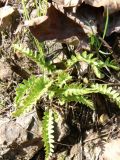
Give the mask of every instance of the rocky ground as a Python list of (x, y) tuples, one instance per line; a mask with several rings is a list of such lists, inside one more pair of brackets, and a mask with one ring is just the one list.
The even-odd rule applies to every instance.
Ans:
[[(28, 79), (31, 74), (39, 75), (41, 72), (37, 65), (32, 61), (25, 57), (20, 53), (13, 50), (12, 44), (17, 43), (22, 43), (26, 47), (36, 50), (36, 48), (33, 42), (33, 37), (30, 32), (31, 31), (21, 30), (21, 26), (24, 20), (23, 8), (21, 2), (17, 1), (7, 0), (0, 0), (0, 160), (44, 160), (44, 154), (43, 143), (41, 139), (41, 118), (40, 113), (42, 109), (37, 109), (37, 114), (35, 107), (31, 112), (17, 118), (12, 119), (11, 114), (14, 110), (13, 101), (14, 103), (15, 92), (16, 86), (24, 79)], [(53, 160), (100, 160), (120, 160), (120, 110), (115, 104), (110, 102), (106, 102), (102, 96), (96, 95), (99, 97), (92, 97), (98, 100), (97, 101), (99, 108), (96, 114), (88, 108), (80, 107), (78, 104), (78, 109), (73, 113), (72, 108), (67, 115), (70, 114), (65, 121), (61, 120), (58, 124), (59, 131), (56, 132), (59, 136), (55, 149), (55, 152), (53, 156)], [(111, 17), (111, 23), (109, 27), (108, 34), (105, 39), (106, 45), (110, 46), (114, 53), (113, 55), (119, 64), (120, 62), (120, 18), (119, 7)], [(45, 40), (45, 48), (46, 54), (56, 54), (59, 50), (63, 55), (65, 47), (64, 47), (63, 43), (71, 45), (71, 39), (66, 39), (57, 41), (52, 40), (50, 41)], [(113, 72), (114, 73), (113, 77), (110, 77), (109, 82), (113, 82), (115, 89), (120, 90), (120, 74)], [(30, 9), (31, 17), (36, 17), (35, 12), (36, 14), (35, 7), (33, 1), (28, 1), (26, 6), (29, 11)], [(89, 50), (89, 46), (86, 46), (86, 40), (81, 44), (82, 48), (79, 48), (80, 51), (86, 48)], [(87, 67), (83, 62), (82, 67), (82, 75), (86, 74), (86, 69)], [(42, 106), (44, 102), (38, 102), (37, 107), (38, 108)], [(54, 61), (55, 63), (59, 62), (58, 57)], [(103, 111), (101, 106), (105, 106), (105, 110)], [(73, 120), (75, 115), (77, 117), (74, 122)], [(80, 43), (75, 39), (72, 43), (75, 42)], [(64, 32), (60, 35), (64, 37)], [(49, 61), (51, 57), (47, 57)], [(86, 32), (88, 32), (88, 28)], [(119, 84), (116, 86), (115, 84)], [(44, 34), (43, 37), (44, 40)]]

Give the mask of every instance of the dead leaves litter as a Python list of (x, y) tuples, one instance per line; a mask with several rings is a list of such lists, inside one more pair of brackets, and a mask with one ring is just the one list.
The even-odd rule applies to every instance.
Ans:
[(94, 0), (64, 0), (53, 0), (48, 9), (47, 14), (48, 15), (37, 18), (34, 18), (29, 21), (25, 22), (34, 36), (40, 41), (51, 40), (55, 39), (59, 41), (64, 41), (62, 42), (68, 43), (68, 38), (76, 39), (72, 37), (78, 37), (77, 38), (79, 42), (77, 42), (77, 47), (84, 48), (89, 48), (88, 45), (88, 37), (92, 34), (96, 35), (96, 34), (100, 32), (102, 33), (104, 30), (106, 10), (108, 9), (109, 15), (114, 18), (114, 14), (118, 13), (118, 17), (114, 20), (109, 22), (108, 26), (107, 35), (109, 35), (114, 32), (119, 32), (120, 28), (120, 24), (119, 20), (120, 14), (118, 11), (120, 10), (120, 1), (118, 0), (114, 1), (110, 0), (100, 0), (102, 1)]
[(57, 4), (59, 6), (68, 7), (72, 7), (79, 6), (84, 2), (86, 4), (88, 4), (94, 7), (104, 7), (105, 11), (108, 7), (109, 11), (110, 14), (120, 10), (120, 0), (53, 0), (53, 2)]

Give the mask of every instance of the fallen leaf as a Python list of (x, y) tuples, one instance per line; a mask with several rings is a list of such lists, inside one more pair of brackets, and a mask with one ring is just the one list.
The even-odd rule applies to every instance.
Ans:
[(53, 6), (50, 6), (48, 9), (47, 16), (40, 17), (32, 19), (33, 20), (27, 21), (26, 20), (25, 25), (29, 26), (30, 30), (36, 38), (40, 41), (50, 40), (54, 39), (61, 40), (74, 36), (76, 36), (80, 39), (87, 37), (84, 31), (81, 26), (74, 21), (69, 18), (64, 14), (58, 10)]
[(103, 6), (106, 11), (108, 7), (109, 13), (110, 14), (116, 12), (120, 10), (120, 0), (84, 0), (85, 3), (91, 5), (95, 7), (99, 7)]
[[(54, 2), (52, 6), (51, 4), (47, 11), (47, 15), (45, 16), (34, 18), (30, 20), (25, 22), (25, 25), (29, 27), (32, 33), (39, 41), (43, 41), (56, 39), (58, 41), (62, 43), (71, 44), (75, 46), (75, 48), (79, 48), (79, 50), (84, 49), (90, 50), (90, 47), (88, 41), (88, 37), (92, 35), (92, 34), (96, 35), (98, 31), (103, 32), (104, 30), (105, 23), (103, 14), (104, 8), (102, 7), (103, 1), (101, 1), (101, 5), (98, 5), (96, 8), (96, 3), (93, 3), (93, 1), (87, 1), (87, 0), (83, 2), (85, 2), (89, 4), (82, 3), (83, 1), (79, 1), (79, 5), (78, 4), (74, 13), (73, 8), (72, 6), (76, 5), (78, 2), (77, 0), (75, 1), (68, 1), (70, 0), (65, 1), (63, 0), (59, 1), (53, 0)], [(116, 31), (118, 32), (119, 28), (119, 21), (117, 16), (115, 19), (114, 17), (112, 23), (108, 24), (108, 28), (106, 36)], [(72, 3), (68, 5), (69, 7), (65, 7), (68, 2)], [(112, 17), (113, 14), (109, 15)], [(110, 2), (109, 0), (109, 4), (111, 4)]]
[(3, 60), (5, 59), (1, 59), (0, 62), (0, 80), (5, 81), (7, 81), (11, 79), (12, 75), (12, 71), (8, 63)]
[(106, 11), (108, 7), (109, 11), (110, 14), (116, 12), (120, 10), (120, 0), (51, 0), (54, 2), (59, 6), (59, 5), (65, 7), (69, 7), (78, 6), (82, 4), (84, 2), (86, 4), (88, 4), (95, 7), (101, 7), (103, 6)]
[[(109, 20), (108, 24), (107, 31), (106, 35), (108, 36), (115, 32), (118, 33), (120, 33), (120, 12), (115, 12), (117, 13), (112, 14), (109, 16)], [(100, 25), (102, 26), (101, 28), (103, 31), (104, 26)]]

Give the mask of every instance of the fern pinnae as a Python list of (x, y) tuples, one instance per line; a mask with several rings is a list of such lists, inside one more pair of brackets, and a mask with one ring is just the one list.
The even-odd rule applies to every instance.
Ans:
[[(46, 77), (34, 77), (36, 78), (28, 79), (28, 81), (32, 81), (31, 80), (33, 81), (31, 82), (32, 84), (29, 88), (25, 86), (25, 91), (23, 91), (23, 93), (19, 95), (19, 94), (17, 96), (17, 101), (15, 101), (15, 106), (17, 110), (13, 113), (14, 116), (18, 116), (23, 113), (27, 111), (25, 110), (31, 109), (33, 105), (34, 105), (38, 102), (36, 101), (39, 100), (42, 95), (43, 97), (43, 94), (47, 92), (49, 87), (52, 85), (52, 81), (51, 81)], [(17, 90), (17, 94), (18, 92), (19, 93), (19, 87)], [(20, 90), (21, 92), (21, 87)]]
[(45, 111), (44, 114), (42, 126), (42, 134), (43, 132), (42, 136), (44, 144), (46, 155), (45, 153), (46, 159), (46, 160), (50, 160), (49, 159), (52, 155), (54, 151), (54, 144), (53, 146), (54, 140), (54, 117), (52, 109), (49, 109)]
[(84, 52), (80, 54), (81, 53), (76, 53), (76, 55), (71, 56), (71, 59), (67, 60), (67, 67), (69, 68), (71, 67), (76, 63), (80, 61), (83, 61), (89, 64), (94, 72), (96, 76), (96, 77), (101, 78), (105, 77), (104, 76), (104, 75), (101, 71), (102, 68), (111, 68), (118, 71), (119, 69), (120, 71), (120, 68), (117, 63), (113, 60), (110, 60), (109, 56), (105, 61), (104, 63), (103, 61), (98, 59), (99, 58), (94, 57), (94, 54), (93, 53), (89, 53), (89, 55), (86, 51)]
[(31, 49), (23, 47), (20, 43), (20, 45), (16, 44), (14, 44), (13, 47), (14, 49), (19, 51), (25, 55), (29, 58), (33, 60), (33, 61), (37, 63), (37, 65), (41, 67), (42, 63), (43, 65), (42, 56), (35, 51), (34, 53)]
[(91, 99), (87, 99), (89, 98), (86, 96), (77, 96), (79, 95), (75, 96), (76, 95), (72, 96), (64, 97), (64, 96), (59, 98), (59, 103), (62, 105), (69, 102), (79, 102), (81, 104), (85, 105), (93, 110), (95, 109), (94, 105)]
[(119, 71), (120, 69), (119, 63), (118, 65), (117, 62), (114, 60), (110, 60), (110, 57), (109, 57), (105, 60), (104, 65), (104, 67), (108, 67), (113, 69), (117, 71)]
[(95, 93), (100, 93), (105, 95), (109, 97), (112, 101), (116, 102), (116, 103), (120, 108), (120, 93), (115, 90), (111, 87), (108, 87), (107, 84), (99, 84), (95, 83), (97, 84), (92, 84), (91, 88), (93, 88)]
[(72, 79), (72, 75), (71, 77), (70, 74), (64, 71), (60, 71), (62, 70), (58, 71), (57, 82), (57, 84), (60, 88), (64, 85), (69, 81)]
[(56, 68), (49, 62), (45, 62), (45, 57), (43, 56), (44, 54), (43, 53), (43, 49), (39, 47), (39, 53), (35, 51), (34, 53), (31, 49), (23, 47), (20, 43), (20, 45), (16, 44), (14, 44), (13, 47), (16, 51), (17, 50), (22, 53), (35, 62), (36, 62), (36, 63), (41, 69), (51, 71), (49, 70), (53, 70)]
[(72, 83), (72, 84), (64, 86), (63, 89), (63, 93), (67, 98), (67, 96), (78, 95), (84, 95), (95, 92), (90, 88), (83, 87), (83, 85), (81, 84), (76, 83)]
[(16, 95), (14, 103), (15, 106), (19, 106), (21, 102), (21, 101), (23, 98), (25, 94), (27, 94), (28, 91), (33, 84), (35, 79), (35, 76), (32, 76), (28, 79), (30, 80), (23, 80), (23, 83), (19, 84), (17, 88), (16, 89)]

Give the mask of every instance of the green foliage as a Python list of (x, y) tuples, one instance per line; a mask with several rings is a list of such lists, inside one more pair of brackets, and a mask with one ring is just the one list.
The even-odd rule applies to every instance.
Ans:
[(57, 72), (57, 77), (56, 81), (57, 79), (57, 84), (60, 88), (64, 85), (69, 81), (72, 80), (72, 76), (70, 76), (70, 74), (64, 71), (61, 71), (61, 70)]
[(116, 92), (118, 91), (112, 89), (112, 87), (108, 87), (107, 84), (99, 84), (95, 83), (97, 84), (92, 84), (91, 88), (93, 89), (95, 93), (100, 93), (107, 96), (113, 101), (115, 101), (118, 106), (120, 107), (120, 93)]
[(110, 60), (109, 56), (104, 63), (104, 67), (112, 68), (113, 69), (117, 71), (119, 71), (120, 69), (120, 68), (116, 62), (115, 60)]
[[(94, 109), (94, 106), (92, 100), (88, 99), (88, 97), (87, 95), (94, 93), (99, 93), (103, 94), (107, 96), (114, 101), (115, 101), (118, 106), (120, 106), (120, 95), (117, 91), (112, 89), (112, 87), (107, 87), (107, 85), (105, 84), (92, 84), (91, 87), (85, 87), (81, 84), (77, 83), (70, 83), (63, 85), (64, 80), (60, 82), (59, 78), (57, 78), (55, 78), (59, 80), (57, 81), (56, 82), (51, 80), (46, 77), (36, 77), (32, 76), (28, 81), (24, 80), (23, 83), (18, 86), (16, 90), (15, 106), (17, 110), (16, 111), (14, 114), (14, 116), (18, 116), (23, 113), (27, 111), (26, 110), (36, 104), (37, 100), (38, 100), (45, 94), (47, 97), (48, 95), (50, 99), (53, 99), (55, 97), (59, 100), (61, 104), (74, 101), (77, 102), (82, 103), (87, 106), (93, 109)], [(69, 77), (66, 73), (66, 78), (64, 73), (64, 77), (66, 80)], [(61, 75), (57, 76), (59, 77)]]
[(104, 39), (107, 32), (108, 25), (109, 17), (109, 9), (107, 7), (106, 15), (106, 19), (104, 28), (103, 39)]
[(103, 78), (104, 76), (104, 74), (100, 71), (104, 68), (108, 68), (107, 67), (111, 68), (115, 70), (120, 70), (120, 68), (114, 60), (110, 60), (109, 56), (105, 61), (104, 63), (101, 59), (100, 61), (97, 57), (96, 58), (94, 54), (90, 53), (88, 54), (86, 51), (80, 54), (81, 53), (77, 53), (75, 56), (73, 55), (70, 60), (67, 61), (67, 67), (71, 67), (72, 66), (76, 63), (80, 61), (83, 61), (87, 63), (91, 66), (91, 68), (95, 74), (97, 78)]
[(28, 11), (26, 7), (26, 0), (23, 0), (21, 1), (22, 3), (24, 13), (24, 17), (25, 19), (29, 19), (29, 15)]
[[(37, 11), (37, 16), (42, 16), (46, 14), (48, 5), (47, 4), (47, 0), (34, 0), (32, 3), (32, 7), (36, 7)], [(25, 0), (22, 0), (21, 3), (22, 3), (23, 11), (24, 19), (28, 20), (30, 18), (29, 14), (30, 10), (29, 12), (28, 8), (26, 8), (26, 6), (29, 1)]]
[[(105, 52), (101, 51), (100, 50), (100, 49), (102, 45), (102, 43), (98, 40), (100, 40), (95, 34), (94, 36), (94, 32), (90, 37), (90, 43), (91, 47), (95, 49), (97, 52), (107, 54)], [(104, 39), (106, 35), (108, 27), (109, 15), (109, 11), (107, 7), (106, 16), (106, 17), (104, 29), (102, 39)]]
[(95, 109), (94, 108), (93, 102), (89, 99), (88, 100), (87, 94), (94, 92), (91, 90), (93, 89), (83, 87), (81, 84), (75, 83), (70, 83), (72, 84), (67, 84), (64, 86), (62, 87), (64, 88), (57, 88), (56, 86), (55, 94), (54, 94), (59, 100), (62, 105), (65, 103), (70, 102), (78, 102), (83, 104), (91, 108), (91, 109)]
[(31, 107), (37, 103), (37, 99), (38, 101), (42, 95), (43, 96), (51, 85), (52, 83), (52, 81), (48, 81), (50, 80), (46, 77), (33, 77), (33, 76), (27, 81), (23, 81), (23, 84), (21, 84), (17, 87), (16, 92), (16, 96), (14, 105), (16, 109), (16, 110), (13, 114), (14, 116), (18, 116), (30, 109), (33, 108)]
[[(86, 84), (78, 82), (74, 82), (73, 78), (70, 73), (69, 71), (77, 62), (82, 61), (88, 63), (94, 73), (98, 78), (103, 78), (105, 74), (101, 72), (103, 68), (109, 69), (111, 68), (115, 70), (119, 70), (119, 66), (116, 64), (114, 60), (110, 60), (109, 56), (104, 62), (97, 57), (96, 58), (94, 54), (88, 54), (87, 52), (83, 52), (82, 54), (77, 53), (77, 54), (71, 57), (71, 59), (67, 60), (66, 64), (67, 68), (66, 70), (58, 70), (52, 67), (52, 64), (45, 62), (45, 59), (43, 51), (41, 46), (39, 44), (39, 53), (33, 51), (29, 49), (25, 49), (20, 45), (14, 45), (14, 48), (19, 51), (23, 53), (28, 57), (38, 64), (42, 69), (48, 71), (49, 75), (46, 71), (46, 77), (44, 73), (41, 77), (39, 77), (31, 76), (28, 80), (24, 80), (22, 84), (18, 84), (20, 85), (16, 88), (16, 95), (14, 105), (16, 109), (16, 110), (13, 114), (14, 116), (18, 116), (30, 110), (37, 102), (40, 98), (45, 97), (50, 100), (51, 103), (54, 99), (57, 101), (62, 105), (69, 102), (76, 102), (81, 103), (89, 107), (93, 110), (95, 110), (94, 102), (92, 101), (92, 97), (91, 97), (93, 93), (100, 93), (107, 96), (111, 100), (115, 102), (120, 108), (120, 95), (117, 91), (112, 89), (112, 87), (109, 87), (105, 84), (99, 84), (95, 83), (88, 86)], [(54, 144), (54, 124), (53, 126), (54, 121), (53, 114), (54, 110), (47, 108), (49, 109), (45, 111), (43, 121), (43, 138), (46, 154), (46, 160), (49, 159), (53, 152), (54, 147), (53, 142)], [(50, 69), (51, 72), (49, 72)]]
[(38, 48), (39, 52), (34, 51), (36, 52), (34, 52), (28, 48), (23, 48), (23, 46), (22, 45), (14, 44), (13, 47), (14, 49), (22, 53), (29, 58), (35, 62), (36, 62), (36, 63), (42, 70), (46, 70), (51, 71), (49, 70), (54, 70), (54, 66), (51, 65), (50, 62), (45, 62), (45, 59), (42, 44), (41, 47), (39, 43), (39, 46), (37, 42), (36, 41)]
[(42, 136), (44, 144), (46, 154), (45, 154), (46, 156), (46, 160), (50, 160), (49, 159), (52, 155), (52, 154), (54, 151), (54, 144), (53, 146), (54, 140), (54, 117), (52, 109), (48, 109), (50, 110), (46, 110), (44, 113), (44, 115), (42, 123)]
[[(89, 65), (90, 71), (93, 77), (96, 76), (99, 80), (105, 77), (103, 70), (104, 69), (108, 70), (112, 69), (118, 71), (120, 70), (120, 68), (115, 61), (110, 59), (110, 57), (106, 56), (107, 54), (100, 50), (101, 46), (102, 45), (97, 36), (93, 35), (89, 38), (91, 39), (90, 43), (92, 47), (96, 49), (96, 53), (87, 53), (86, 51), (82, 53), (76, 53), (70, 57), (72, 58), (66, 61), (66, 70), (57, 70), (51, 62), (45, 62), (45, 56), (43, 48), (43, 44), (39, 43), (36, 39), (34, 39), (38, 52), (30, 50), (29, 48), (25, 48), (21, 45), (16, 45), (18, 44), (13, 45), (14, 49), (22, 53), (29, 58), (35, 62), (43, 71), (43, 75), (37, 77), (32, 75), (28, 80), (24, 80), (16, 89), (16, 95), (15, 99), (14, 104), (16, 110), (13, 114), (13, 116), (19, 116), (22, 114), (27, 112), (32, 109), (32, 107), (36, 105), (37, 101), (43, 98), (50, 101), (51, 105), (53, 101), (57, 101), (61, 106), (69, 102), (75, 102), (80, 103), (94, 110), (95, 108), (94, 103), (92, 99), (92, 94), (99, 93), (104, 95), (108, 97), (111, 101), (115, 102), (120, 108), (120, 93), (119, 93), (111, 87), (107, 86), (107, 84), (102, 84), (95, 83), (86, 84), (80, 82), (77, 78), (77, 83), (74, 79), (69, 71), (74, 68), (77, 62), (85, 62)], [(49, 160), (52, 155), (54, 151), (54, 119), (55, 115), (54, 112), (55, 110), (51, 107), (47, 106), (47, 109), (45, 108), (42, 124), (42, 136), (44, 144), (45, 150), (45, 154), (46, 160)], [(36, 6), (39, 16), (45, 14), (47, 6), (45, 8), (46, 0), (41, 1), (35, 0), (34, 2)], [(29, 14), (27, 9), (26, 11), (26, 4), (25, 0), (22, 0), (23, 7), (24, 11), (24, 18), (29, 20)], [(106, 22), (103, 36), (103, 40), (107, 31), (108, 19), (108, 10), (107, 12)], [(100, 52), (104, 54), (104, 62), (99, 54)]]

